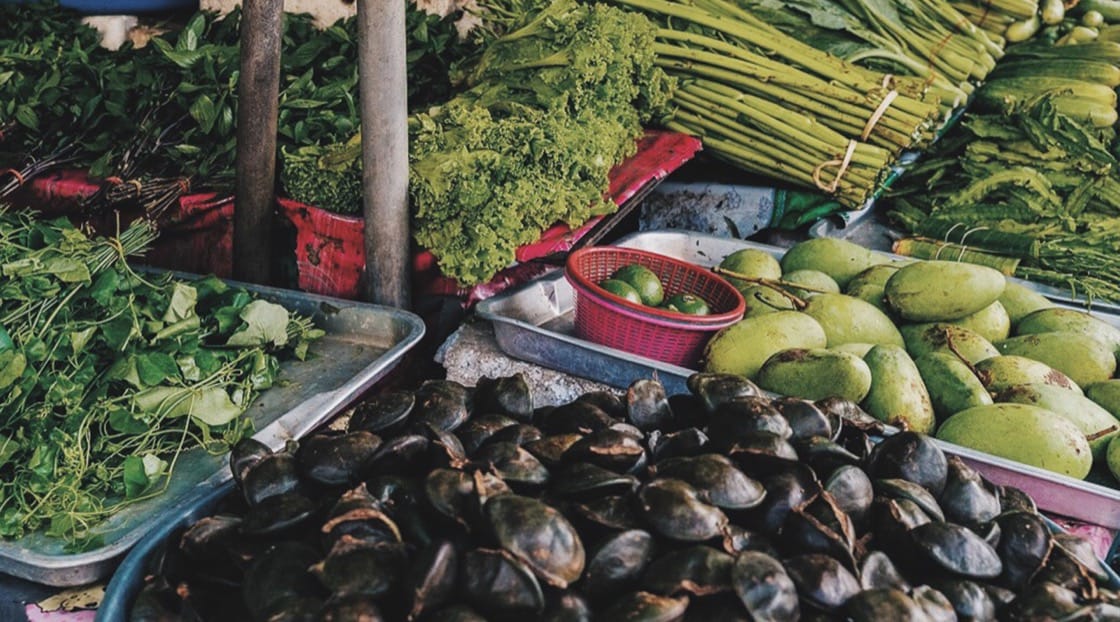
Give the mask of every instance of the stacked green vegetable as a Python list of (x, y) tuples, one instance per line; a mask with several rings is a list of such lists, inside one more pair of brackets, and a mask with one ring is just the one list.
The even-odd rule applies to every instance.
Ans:
[[(789, 35), (765, 20), (774, 16), (757, 10), (759, 5), (728, 0), (679, 1), (675, 0), (614, 0), (617, 4), (650, 13), (662, 21), (657, 44), (658, 64), (683, 81), (673, 101), (678, 109), (667, 127), (701, 136), (708, 151), (747, 170), (828, 193), (849, 209), (861, 206), (875, 193), (892, 163), (905, 150), (922, 146), (932, 140), (943, 116), (942, 107), (960, 104), (967, 80), (983, 78), (1002, 51), (949, 6), (933, 1), (903, 6), (883, 2), (884, 8), (851, 3), (850, 13), (830, 4), (830, 17), (848, 21), (835, 27), (848, 30), (845, 36), (866, 37), (872, 45), (896, 50), (889, 55), (910, 75), (898, 75), (853, 64), (803, 42), (814, 37)], [(917, 59), (935, 66), (927, 70)]]
[(80, 545), (95, 544), (89, 530), (119, 507), (160, 493), (181, 452), (196, 447), (221, 453), (251, 430), (251, 422), (241, 416), (257, 394), (276, 382), (280, 356), (305, 357), (310, 342), (323, 334), (307, 320), (211, 277), (193, 282), (174, 281), (170, 276), (140, 275), (130, 269), (126, 257), (143, 251), (156, 235), (149, 224), (136, 223), (114, 239), (89, 238), (64, 220), (41, 221), (28, 214), (0, 213), (0, 465), (0, 535), (13, 537), (38, 530)]
[(1061, 96), (1045, 96), (1008, 114), (975, 114), (967, 116), (959, 129), (947, 137), (896, 185), (889, 201), (890, 217), (906, 231), (938, 241), (956, 243), (1021, 259), (1013, 268), (1016, 276), (1071, 289), (1086, 296), (1120, 301), (1120, 210), (1120, 162), (1110, 144), (1116, 138), (1112, 128), (1100, 128), (1060, 113)]

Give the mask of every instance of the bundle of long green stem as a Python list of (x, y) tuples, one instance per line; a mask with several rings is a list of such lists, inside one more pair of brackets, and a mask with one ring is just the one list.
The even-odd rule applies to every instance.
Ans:
[(845, 207), (859, 207), (873, 194), (894, 161), (903, 151), (931, 142), (940, 121), (942, 95), (922, 78), (890, 75), (846, 62), (784, 33), (729, 0), (613, 0), (620, 5), (642, 11), (661, 20), (655, 48), (658, 65), (681, 79), (682, 86), (673, 98), (678, 110), (666, 124), (669, 128), (701, 136), (708, 151), (744, 169), (831, 194)]
[(950, 5), (977, 27), (987, 33), (990, 39), (998, 44), (1002, 44), (1007, 29), (1014, 24), (1027, 22), (1036, 18), (1039, 11), (1039, 0), (951, 0)]

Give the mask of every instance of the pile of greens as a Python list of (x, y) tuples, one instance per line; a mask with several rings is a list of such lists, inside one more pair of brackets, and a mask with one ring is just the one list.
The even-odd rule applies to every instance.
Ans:
[[(72, 166), (89, 169), (94, 177), (144, 178), (189, 177), (195, 188), (230, 190), (234, 181), (240, 14), (237, 10), (223, 18), (206, 12), (193, 15), (183, 27), (156, 38), (139, 50), (129, 44), (114, 53), (99, 47), (97, 32), (80, 24), (76, 16), (51, 4), (0, 4), (0, 167), (22, 170), (25, 180), (62, 160)], [(356, 19), (343, 20), (324, 30), (315, 29), (310, 16), (285, 14), (283, 22), (278, 146), (289, 152), (304, 146), (346, 141), (358, 128)], [(453, 20), (428, 15), (406, 0), (410, 103), (420, 106), (446, 98), (451, 89), (447, 66), (469, 48), (457, 38)]]
[(894, 222), (910, 233), (1021, 259), (1014, 275), (1055, 286), (1068, 287), (1084, 295), (1120, 302), (1120, 171), (1120, 162), (1114, 149), (1115, 131), (1109, 128), (1100, 129), (1057, 112), (1048, 97), (1007, 114), (969, 115), (896, 184), (889, 198), (889, 214)]
[[(514, 262), (516, 247), (536, 240), (542, 230), (559, 221), (578, 226), (592, 216), (617, 209), (605, 196), (611, 168), (633, 153), (643, 125), (661, 117), (676, 83), (654, 64), (654, 26), (646, 17), (608, 6), (579, 4), (573, 0), (554, 0), (526, 20), (508, 19), (509, 31), (489, 41), (482, 51), (459, 68), (465, 89), (445, 103), (410, 115), (410, 197), (414, 218), (414, 237), (419, 245), (436, 253), (441, 272), (467, 286), (483, 282)], [(360, 141), (352, 140), (347, 144), (323, 148), (317, 159), (316, 175), (337, 180), (329, 185), (333, 193), (359, 181)], [(351, 185), (351, 206), (360, 206), (360, 186)], [(336, 197), (321, 191), (317, 197), (331, 205)]]
[(252, 430), (250, 420), (241, 416), (258, 393), (276, 383), (280, 357), (305, 358), (310, 342), (323, 334), (306, 319), (212, 277), (191, 282), (133, 272), (126, 257), (143, 251), (156, 235), (149, 224), (138, 222), (114, 238), (90, 238), (64, 220), (38, 220), (32, 215), (0, 212), (0, 433), (0, 536), (15, 537), (38, 529), (80, 547), (97, 544), (89, 529), (125, 504), (159, 494), (181, 451), (197, 447), (220, 454)]

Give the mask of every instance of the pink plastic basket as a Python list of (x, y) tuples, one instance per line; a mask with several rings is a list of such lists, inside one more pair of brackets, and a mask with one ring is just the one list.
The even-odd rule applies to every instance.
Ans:
[[(708, 340), (715, 332), (740, 320), (745, 312), (745, 300), (735, 287), (719, 276), (701, 267), (670, 257), (642, 250), (605, 246), (582, 248), (570, 254), (566, 264), (565, 275), (576, 291), (575, 327), (579, 337), (604, 345), (664, 362), (687, 367), (697, 363)], [(620, 267), (635, 263), (649, 268), (659, 277), (667, 297), (681, 293), (689, 293), (700, 297), (708, 303), (712, 313), (705, 316), (691, 315), (634, 303), (612, 294), (597, 285)]]

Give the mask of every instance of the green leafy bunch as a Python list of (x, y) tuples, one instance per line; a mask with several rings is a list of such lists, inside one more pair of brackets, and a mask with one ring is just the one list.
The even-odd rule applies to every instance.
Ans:
[(469, 88), (447, 103), (410, 118), (410, 194), (415, 217), (415, 238), (420, 245), (436, 252), (442, 272), (466, 285), (483, 282), (514, 261), (516, 247), (535, 240), (540, 231), (560, 220), (575, 225), (615, 208), (605, 198), (611, 168), (633, 152), (644, 123), (662, 114), (673, 84), (653, 62), (654, 27), (645, 17), (602, 5), (582, 5), (570, 0), (555, 0), (523, 26), (492, 41), (466, 74)]
[(16, 537), (37, 529), (70, 542), (85, 539), (97, 523), (124, 505), (159, 493), (181, 452), (196, 447), (220, 453), (252, 430), (251, 421), (241, 416), (258, 393), (276, 383), (280, 356), (306, 357), (310, 342), (322, 335), (308, 320), (212, 277), (188, 283), (168, 276), (144, 276), (129, 269), (126, 256), (141, 251), (155, 236), (149, 225), (136, 223), (117, 238), (90, 238), (63, 220), (39, 221), (28, 214), (0, 213), (0, 444), (0, 536)]

